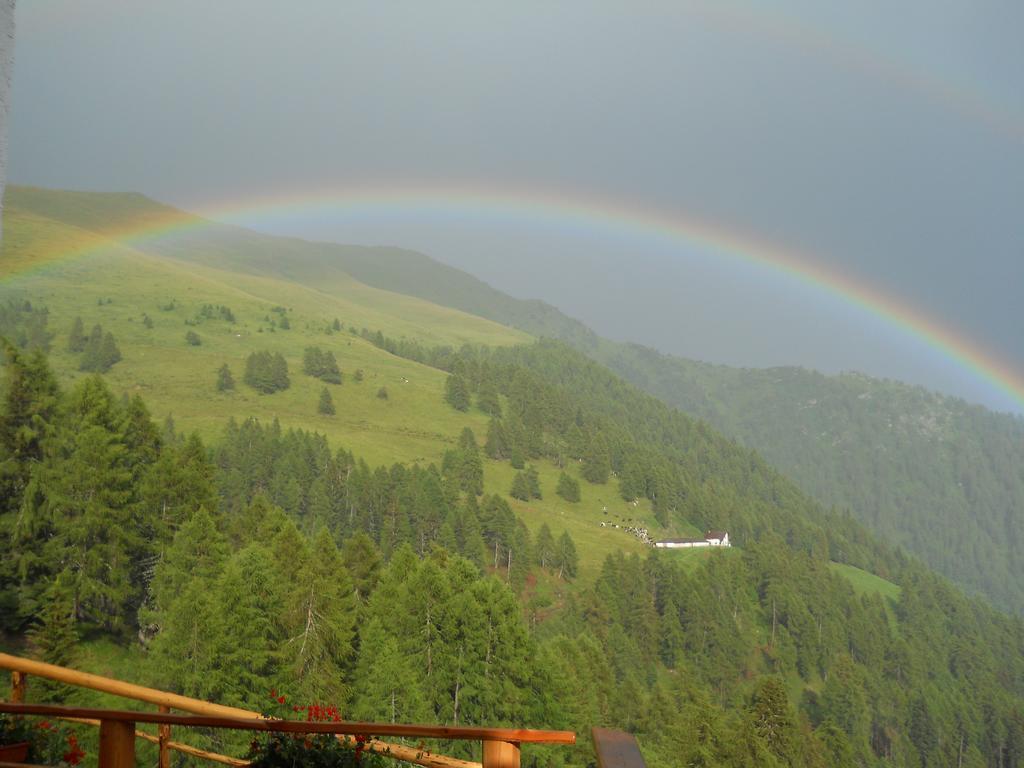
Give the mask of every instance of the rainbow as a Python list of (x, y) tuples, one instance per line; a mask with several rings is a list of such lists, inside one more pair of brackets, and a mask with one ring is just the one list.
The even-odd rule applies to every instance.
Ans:
[(660, 239), (677, 248), (697, 249), (734, 264), (763, 269), (883, 322), (886, 326), (905, 333), (1003, 395), (1024, 412), (1024, 376), (1010, 364), (998, 359), (978, 342), (876, 286), (790, 249), (783, 249), (731, 229), (674, 212), (640, 209), (612, 200), (555, 195), (531, 190), (404, 186), (400, 188), (373, 189), (365, 187), (263, 197), (203, 206), (199, 216), (168, 208), (121, 226), (103, 230), (90, 242), (76, 243), (59, 253), (50, 254), (47, 263), (82, 257), (108, 246), (111, 240), (136, 248), (165, 239), (229, 223), (272, 231), (288, 221), (306, 218), (358, 221), (371, 217), (417, 216), (460, 221), (487, 219), (548, 226), (559, 232)]

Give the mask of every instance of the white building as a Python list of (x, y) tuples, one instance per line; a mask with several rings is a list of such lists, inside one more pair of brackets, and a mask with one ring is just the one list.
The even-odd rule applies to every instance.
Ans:
[(668, 539), (657, 541), (653, 544), (657, 548), (685, 548), (708, 547), (731, 547), (728, 532), (722, 531), (708, 530), (703, 539), (688, 538)]

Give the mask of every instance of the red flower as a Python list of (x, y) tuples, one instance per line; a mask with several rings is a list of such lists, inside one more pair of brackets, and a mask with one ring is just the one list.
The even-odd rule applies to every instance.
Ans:
[(284, 704), (286, 700), (286, 696), (282, 695), (277, 698), (278, 703), (280, 704)]
[(72, 733), (68, 735), (67, 740), (69, 749), (62, 756), (63, 761), (73, 766), (79, 764), (86, 754), (78, 745), (76, 734)]
[(276, 689), (271, 689), (270, 695), (272, 699), (276, 698), (278, 694), (277, 695)]

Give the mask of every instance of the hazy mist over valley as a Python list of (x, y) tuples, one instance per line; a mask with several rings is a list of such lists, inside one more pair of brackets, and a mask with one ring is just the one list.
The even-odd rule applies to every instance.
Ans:
[(0, 668), (13, 682), (0, 707), (0, 758), (47, 765), (158, 766), (513, 768), (779, 768), (1024, 768), (1024, 272), (1024, 5), (1000, 2), (847, 6), (803, 2), (564, 3), (164, 2), (0, 2)]

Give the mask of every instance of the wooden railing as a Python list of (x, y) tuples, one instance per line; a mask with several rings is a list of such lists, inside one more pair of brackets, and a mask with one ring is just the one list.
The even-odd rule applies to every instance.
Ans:
[[(159, 745), (159, 768), (169, 768), (169, 751), (175, 751), (237, 767), (247, 765), (247, 761), (206, 751), (171, 740), (171, 726), (311, 733), (332, 733), (342, 737), (361, 734), (375, 737), (371, 743), (374, 750), (393, 758), (431, 768), (519, 768), (521, 743), (575, 744), (575, 733), (567, 731), (473, 728), (373, 723), (315, 723), (266, 719), (258, 713), (217, 704), (6, 654), (0, 654), (0, 667), (12, 670), (11, 703), (0, 703), (0, 711), (61, 718), (98, 726), (100, 730), (99, 768), (126, 768), (134, 765), (135, 738), (143, 738)], [(130, 699), (156, 705), (160, 711), (153, 713), (120, 710), (46, 706), (25, 703), (26, 684), (29, 674)], [(431, 753), (423, 749), (380, 740), (387, 737), (480, 741), (482, 745), (482, 764)], [(158, 736), (135, 729), (137, 723), (157, 724)], [(190, 713), (186, 715), (171, 714), (171, 708)]]

